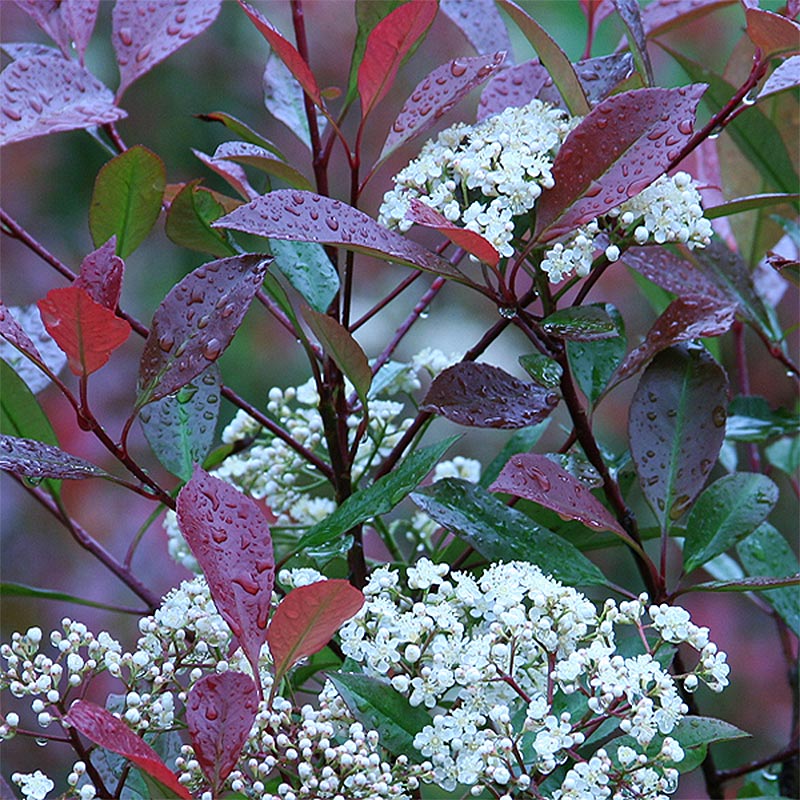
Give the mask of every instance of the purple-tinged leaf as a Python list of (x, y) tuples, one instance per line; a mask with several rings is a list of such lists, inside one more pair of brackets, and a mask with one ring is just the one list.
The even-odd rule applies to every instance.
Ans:
[(212, 797), (222, 796), (223, 783), (235, 766), (255, 720), (259, 705), (258, 691), (252, 678), (242, 673), (230, 671), (206, 675), (191, 688), (186, 705), (186, 721), (192, 745), (201, 770), (211, 786)]
[(144, 6), (139, 0), (117, 0), (112, 13), (112, 28), (113, 44), (120, 73), (120, 85), (117, 91), (118, 100), (132, 83), (174, 52), (204, 31), (215, 20), (223, 0), (153, 0)]
[(495, 481), (488, 487), (489, 491), (501, 492), (531, 501), (556, 512), (563, 520), (577, 520), (593, 530), (608, 530), (629, 541), (629, 536), (615, 518), (585, 486), (557, 463), (540, 454), (525, 453), (513, 456), (503, 468)]
[(498, 50), (502, 50), (510, 54), (513, 50), (508, 32), (494, 0), (440, 0), (439, 5), (440, 11), (450, 19), (461, 31), (478, 54), (491, 54)]
[(274, 239), (309, 242), (337, 246), (439, 274), (467, 283), (467, 278), (447, 261), (401, 235), (382, 226), (366, 214), (338, 200), (299, 190), (278, 190), (258, 197), (214, 223), (212, 227), (224, 227)]
[(205, 165), (214, 172), (218, 174), (244, 198), (250, 201), (259, 195), (251, 185), (243, 168), (237, 164), (229, 162), (223, 159), (218, 160), (196, 149), (192, 148), (193, 154)]
[(457, 226), (437, 211), (416, 198), (412, 198), (406, 218), (420, 225), (437, 230), (452, 242), (477, 258), (481, 262), (496, 267), (500, 259), (500, 254), (492, 244), (477, 232)]
[(217, 122), (225, 126), (242, 140), (263, 148), (272, 153), (279, 158), (286, 160), (282, 153), (273, 143), (263, 137), (247, 125), (231, 115), (223, 112), (216, 111), (208, 113), (196, 115), (198, 119), (208, 122)]
[(363, 120), (388, 92), (392, 85), (403, 60), (415, 44), (426, 32), (435, 18), (438, 8), (437, 0), (416, 0), (416, 2), (401, 5), (378, 23), (368, 36), (363, 59), (358, 70), (357, 81)]
[(638, 70), (644, 81), (646, 86), (652, 86), (654, 82), (652, 67), (647, 51), (647, 44), (645, 31), (643, 25), (641, 7), (637, 0), (614, 0), (615, 7), (626, 28), (629, 47), (633, 55)]
[(236, 637), (255, 675), (259, 675), (259, 655), (267, 637), (267, 625), (270, 613), (275, 565), (270, 530), (265, 517), (254, 501), (230, 485), (196, 467), (193, 476), (178, 495), (176, 508), (179, 527), (207, 580), (211, 595), (217, 609)]
[(111, 477), (105, 470), (79, 457), (71, 455), (55, 446), (30, 439), (0, 434), (0, 469), (37, 481), (48, 478), (80, 480), (97, 477)]
[(120, 720), (104, 709), (86, 700), (78, 700), (72, 704), (64, 718), (65, 722), (79, 731), (96, 744), (121, 755), (134, 763), (161, 784), (173, 794), (163, 796), (176, 796), (185, 800), (191, 800), (191, 795), (164, 763), (155, 751)]
[(223, 232), (212, 228), (210, 224), (225, 213), (222, 205), (211, 190), (200, 186), (201, 178), (185, 184), (175, 195), (169, 205), (165, 222), (165, 233), (169, 239), (180, 246), (222, 257), (235, 255), (235, 249), (227, 240)]
[(278, 605), (267, 633), (267, 638), (274, 665), (276, 686), (294, 663), (321, 650), (330, 640), (339, 627), (358, 612), (364, 603), (364, 594), (345, 580), (334, 579), (321, 581), (293, 589)]
[(79, 277), (73, 282), (73, 286), (77, 286), (84, 289), (94, 301), (112, 311), (116, 310), (120, 298), (124, 267), (124, 262), (119, 256), (115, 255), (116, 243), (116, 237), (112, 236), (107, 242), (85, 257), (81, 264)]
[(642, 10), (642, 20), (646, 35), (651, 39), (675, 28), (685, 25), (692, 20), (708, 14), (725, 6), (737, 3), (737, 0), (655, 0)]
[(631, 453), (643, 492), (661, 527), (664, 531), (686, 511), (701, 490), (717, 459), (725, 434), (728, 397), (728, 382), (725, 372), (702, 347), (677, 345), (657, 354), (642, 376), (632, 400), (629, 415), (629, 436)]
[(93, 31), (99, 6), (99, 0), (15, 0), (17, 6), (27, 13), (59, 46), (65, 57), (71, 57), (71, 43), (74, 42), (82, 65), (85, 51)]
[(615, 9), (613, 0), (580, 0), (580, 4), (583, 12), (587, 19), (589, 30), (587, 36), (588, 42), (593, 42), (597, 28), (602, 21), (613, 13)]
[(491, 54), (453, 60), (436, 68), (421, 81), (404, 104), (385, 141), (379, 159), (380, 163), (397, 148), (428, 129), (474, 88), (498, 72), (505, 58), (505, 51), (496, 51)]
[(188, 275), (172, 288), (156, 311), (140, 362), (137, 407), (174, 393), (192, 380), (218, 359), (231, 341), (263, 279), (270, 258), (255, 254), (244, 254), (203, 264)]
[(512, 19), (535, 49), (540, 60), (552, 77), (572, 115), (583, 115), (589, 113), (590, 107), (584, 90), (573, 66), (566, 55), (548, 33), (532, 18), (511, 0), (497, 0), (498, 4)]
[(322, 98), (315, 78), (309, 66), (294, 46), (259, 12), (243, 0), (239, 0), (239, 4), (252, 22), (269, 44), (272, 50), (291, 72), (306, 93), (318, 107), (323, 108)]
[(214, 161), (227, 160), (254, 167), (270, 175), (277, 177), (294, 188), (309, 190), (313, 187), (310, 181), (293, 167), (266, 149), (252, 143), (231, 141), (223, 143), (217, 147), (213, 157)]
[(37, 364), (44, 364), (44, 359), (28, 334), (4, 303), (0, 300), (0, 336)]
[(99, 5), (99, 0), (61, 0), (60, 9), (65, 26), (75, 45), (81, 63), (84, 64), (84, 56), (95, 26)]
[(550, 79), (549, 74), (537, 58), (503, 70), (493, 77), (482, 92), (479, 102), (477, 117), (478, 121), (512, 107), (522, 107), (538, 96), (540, 91)]
[(800, 82), (800, 56), (791, 56), (779, 65), (775, 70), (767, 79), (760, 91), (758, 95), (758, 100), (785, 90), (797, 87)]
[(576, 227), (601, 215), (639, 193), (663, 173), (693, 133), (696, 107), (706, 86), (698, 84), (674, 89), (651, 88), (634, 90), (610, 97), (594, 108), (568, 136), (557, 155), (551, 172), (556, 185), (543, 193), (537, 204), (537, 240), (546, 241), (573, 231)]
[[(634, 68), (634, 60), (631, 54), (627, 52), (621, 52), (574, 62), (573, 67), (578, 78), (591, 105), (595, 106), (614, 92), (621, 83), (631, 76)], [(539, 98), (556, 106), (566, 108), (565, 104), (552, 79), (548, 79), (545, 84), (539, 92)]]
[(0, 103), (2, 107), (0, 118), (0, 146), (56, 132), (87, 128), (113, 122), (126, 116), (126, 112), (116, 107), (111, 91), (75, 61), (56, 56), (43, 55), (21, 58), (9, 64), (0, 74)]
[(8, 55), (11, 59), (15, 60), (34, 56), (57, 57), (61, 56), (60, 51), (56, 48), (38, 43), (0, 43), (0, 49)]
[(532, 383), (526, 383), (495, 366), (470, 362), (461, 362), (446, 369), (434, 379), (424, 399), (421, 410), (437, 413), (458, 424), (474, 427), (503, 428), (509, 429), (526, 427), (540, 422), (552, 413), (558, 402), (558, 395), (554, 392)]
[(762, 58), (770, 58), (782, 53), (797, 54), (800, 50), (800, 24), (784, 16), (765, 10), (751, 7), (746, 9), (747, 31), (748, 36), (755, 46), (760, 49)]
[(673, 301), (656, 321), (648, 333), (644, 342), (627, 356), (609, 384), (609, 389), (630, 377), (659, 352), (677, 343), (697, 338), (718, 336), (728, 332), (735, 320), (736, 304), (722, 304), (714, 298), (700, 295), (682, 295)]

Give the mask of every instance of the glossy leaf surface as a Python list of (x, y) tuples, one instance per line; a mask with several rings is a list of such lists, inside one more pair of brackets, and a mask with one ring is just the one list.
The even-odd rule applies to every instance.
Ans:
[(98, 9), (100, 4), (99, 0), (62, 0), (58, 3), (51, 0), (17, 0), (16, 5), (32, 17), (41, 28), (58, 44), (65, 57), (70, 58), (72, 54), (71, 44), (74, 42), (81, 64), (95, 25)]
[(110, 310), (115, 311), (119, 302), (124, 272), (124, 261), (115, 254), (116, 239), (112, 236), (109, 240), (84, 258), (81, 264), (79, 277), (71, 284), (85, 290), (92, 298), (96, 302)]
[(572, 341), (590, 341), (615, 337), (617, 333), (616, 325), (614, 320), (602, 305), (588, 305), (567, 307), (559, 310), (545, 317), (541, 323), (545, 331), (552, 335)]
[(521, 453), (531, 451), (549, 425), (549, 419), (539, 424), (518, 430), (511, 434), (498, 454), (486, 467), (482, 472), (479, 485), (485, 488), (489, 486), (512, 456)]
[(285, 596), (276, 609), (267, 633), (267, 639), (273, 659), (276, 685), (299, 659), (312, 655), (325, 647), (340, 626), (358, 612), (364, 602), (364, 595), (346, 580), (330, 579), (295, 588)]
[(745, 9), (747, 28), (747, 33), (753, 44), (761, 50), (762, 57), (767, 58), (786, 52), (796, 54), (800, 49), (800, 25), (795, 21), (779, 14), (755, 7), (749, 7)]
[(563, 370), (560, 364), (551, 358), (541, 353), (532, 353), (520, 356), (518, 360), (520, 364), (538, 385), (555, 390), (559, 385), (563, 374)]
[(540, 422), (552, 413), (558, 402), (557, 394), (538, 385), (524, 382), (495, 366), (470, 362), (462, 362), (446, 369), (433, 380), (420, 409), (437, 413), (458, 424), (474, 427), (501, 428), (522, 428)]
[(569, 585), (603, 585), (607, 582), (600, 570), (569, 542), (535, 523), (530, 517), (508, 506), (485, 490), (465, 481), (447, 478), (412, 494), (413, 501), (441, 526), (463, 538), (483, 556), (490, 561), (522, 560), (536, 564), (545, 573)]
[(77, 62), (54, 55), (32, 55), (15, 60), (0, 73), (0, 102), (4, 110), (0, 122), (0, 146), (52, 133), (93, 127), (113, 122), (127, 116), (126, 112), (115, 106), (112, 92)]
[(257, 193), (248, 180), (245, 170), (239, 165), (222, 159), (218, 160), (198, 150), (193, 148), (192, 152), (205, 166), (220, 176), (246, 200), (249, 200), (257, 196)]
[(256, 254), (248, 254), (210, 262), (200, 266), (173, 287), (155, 313), (140, 364), (138, 406), (173, 393), (188, 383), (219, 358), (241, 323), (252, 299), (261, 284), (269, 259)]
[(0, 435), (0, 469), (29, 478), (35, 481), (46, 478), (69, 479), (77, 480), (95, 477), (109, 477), (108, 473), (99, 467), (81, 458), (65, 452), (56, 446), (29, 439), (6, 435)]
[(763, 442), (785, 435), (798, 435), (800, 424), (797, 414), (782, 408), (773, 410), (765, 398), (758, 396), (737, 396), (730, 403), (726, 427), (726, 438), (733, 441), (752, 442)]
[(108, 162), (102, 167), (96, 178), (89, 215), (89, 223), (94, 243), (98, 247), (116, 235), (116, 254), (125, 258), (140, 245), (159, 217), (166, 181), (165, 166), (160, 158), (148, 149), (140, 145), (136, 145)]
[(180, 246), (222, 257), (235, 255), (235, 250), (227, 241), (223, 232), (211, 227), (211, 223), (223, 215), (224, 210), (211, 191), (199, 185), (201, 181), (198, 179), (185, 185), (173, 198), (166, 216), (165, 231), (169, 239)]
[(97, 745), (122, 755), (153, 777), (171, 793), (164, 796), (191, 799), (191, 795), (150, 746), (130, 730), (127, 725), (102, 708), (88, 701), (80, 699), (73, 703), (65, 717), (65, 721), (83, 734)]
[(213, 796), (220, 796), (223, 783), (235, 766), (252, 727), (258, 708), (258, 692), (251, 676), (227, 670), (219, 674), (207, 674), (192, 686), (186, 705), (186, 721), (195, 756), (205, 777), (211, 785)]
[(73, 285), (51, 290), (38, 304), (43, 322), (48, 332), (67, 356), (69, 368), (77, 376), (88, 376), (106, 364), (112, 352), (127, 340), (131, 329), (129, 323), (92, 299), (88, 292), (78, 286)]
[[(38, 369), (31, 369), (28, 365), (29, 361), (39, 364), (44, 364), (45, 360), (30, 335), (7, 306), (0, 300), (0, 336), (14, 349), (10, 349), (4, 344), (2, 352), (3, 359), (11, 364), (20, 373), (34, 392), (39, 390), (48, 384), (49, 379), (42, 375)], [(39, 321), (38, 328), (52, 344), (52, 339), (47, 334), (36, 306), (31, 306), (26, 309), (17, 309), (17, 313), (35, 319), (29, 312), (32, 308)], [(25, 358), (15, 357), (14, 351), (24, 354)], [(60, 349), (56, 345), (55, 350), (61, 353)]]
[(637, 0), (614, 0), (614, 5), (627, 30), (628, 44), (636, 63), (639, 72), (646, 86), (652, 86), (654, 82), (653, 69), (647, 51), (647, 41), (642, 19), (642, 10)]
[(338, 273), (322, 246), (316, 243), (296, 242), (273, 239), (270, 243), (270, 249), (274, 258), (273, 266), (280, 271), (314, 311), (323, 313), (327, 310), (340, 287), (340, 282)]
[(285, 161), (266, 148), (247, 142), (238, 142), (232, 141), (223, 143), (216, 148), (213, 158), (217, 160), (224, 159), (251, 166), (265, 173), (276, 177), (295, 188), (308, 190), (312, 188), (310, 181), (301, 173)]
[(781, 63), (767, 79), (761, 89), (758, 96), (759, 100), (766, 97), (788, 89), (796, 88), (800, 83), (800, 56), (792, 56)]
[(655, 0), (642, 10), (643, 26), (648, 37), (653, 38), (695, 19), (710, 13), (724, 6), (734, 4), (737, 0), (682, 0)]
[(663, 351), (656, 356), (642, 376), (631, 403), (629, 415), (629, 432), (631, 453), (643, 492), (664, 531), (683, 515), (700, 491), (717, 459), (724, 437), (728, 386), (727, 377), (722, 369), (703, 348), (680, 345)]
[(211, 595), (217, 609), (236, 637), (256, 675), (261, 648), (266, 640), (275, 565), (270, 530), (265, 517), (254, 501), (230, 485), (196, 467), (192, 478), (183, 488), (178, 496), (176, 509), (179, 527), (207, 579)]
[(154, 0), (144, 7), (139, 0), (116, 0), (112, 16), (112, 39), (120, 74), (120, 85), (117, 91), (118, 99), (132, 83), (174, 52), (200, 34), (216, 19), (222, 0), (192, 0), (186, 4), (173, 0)]
[(494, 0), (439, 0), (439, 11), (447, 16), (461, 31), (478, 54), (490, 54), (500, 49), (510, 54), (512, 50), (511, 41), (506, 27)]

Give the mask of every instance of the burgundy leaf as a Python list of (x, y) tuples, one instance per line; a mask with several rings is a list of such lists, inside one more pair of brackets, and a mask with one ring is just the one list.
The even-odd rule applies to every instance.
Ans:
[(44, 364), (44, 360), (42, 356), (28, 334), (14, 317), (4, 303), (0, 300), (0, 336), (7, 341), (33, 361), (38, 364)]
[(496, 268), (500, 258), (500, 254), (492, 244), (477, 232), (460, 227), (454, 224), (437, 211), (416, 198), (412, 198), (406, 218), (412, 220), (417, 224), (437, 230), (458, 246), (475, 256), (478, 260)]
[(243, 168), (237, 164), (228, 162), (224, 158), (218, 159), (215, 157), (211, 157), (200, 151), (192, 148), (192, 153), (210, 169), (222, 177), (243, 197), (249, 200), (256, 198), (259, 195), (251, 185)]
[(200, 266), (174, 286), (156, 311), (141, 360), (139, 372), (139, 406), (175, 392), (215, 362), (227, 347), (242, 321), (252, 299), (262, 282), (270, 258), (254, 254), (246, 254), (210, 262)]
[(85, 51), (93, 31), (99, 6), (99, 0), (15, 0), (16, 5), (32, 17), (37, 23), (58, 45), (66, 58), (71, 56), (71, 43), (74, 42), (82, 65)]
[(792, 20), (778, 14), (757, 8), (746, 8), (747, 34), (754, 45), (760, 49), (763, 58), (769, 58), (781, 53), (788, 52), (794, 54), (800, 51), (800, 24)]
[(416, 0), (415, 2), (403, 4), (380, 21), (370, 33), (366, 45), (363, 59), (359, 67), (357, 80), (359, 94), (361, 99), (362, 119), (366, 117), (377, 103), (384, 97), (391, 87), (403, 60), (418, 40), (422, 37), (434, 20), (438, 9), (437, 0)]
[(75, 61), (56, 56), (41, 55), (21, 58), (8, 65), (0, 74), (0, 102), (3, 112), (0, 118), (0, 146), (51, 133), (97, 126), (115, 121), (126, 116), (126, 112), (116, 107), (111, 91)]
[(99, 7), (99, 0), (61, 0), (60, 9), (65, 26), (73, 41), (81, 62), (84, 63), (84, 55), (93, 32)]
[(509, 428), (521, 428), (540, 422), (552, 413), (558, 402), (558, 394), (535, 384), (524, 382), (495, 366), (470, 362), (461, 362), (446, 369), (434, 379), (424, 399), (421, 410), (437, 413), (458, 424), (474, 427)]
[(697, 338), (718, 336), (728, 331), (735, 321), (736, 303), (721, 304), (716, 298), (699, 295), (682, 295), (672, 302), (656, 321), (642, 344), (630, 353), (619, 367), (608, 388), (625, 380), (636, 372), (659, 352), (677, 343)]
[(448, 111), (474, 88), (498, 72), (505, 58), (504, 51), (496, 51), (491, 54), (453, 60), (438, 67), (420, 82), (404, 104), (384, 143), (379, 160), (382, 161), (398, 147), (431, 127)]
[(278, 605), (268, 630), (267, 637), (274, 664), (276, 686), (291, 667), (300, 659), (316, 653), (326, 645), (340, 626), (358, 612), (364, 602), (364, 595), (345, 580), (333, 578), (293, 589)]
[(633, 54), (641, 75), (647, 86), (652, 86), (654, 82), (652, 67), (647, 51), (647, 42), (642, 20), (642, 11), (638, 0), (614, 0), (614, 4), (619, 15), (627, 29), (629, 46)]
[(724, 371), (703, 348), (679, 345), (660, 352), (642, 375), (632, 401), (629, 414), (629, 436), (631, 453), (644, 494), (664, 530), (683, 514), (699, 493), (716, 461), (725, 435), (728, 382)]
[[(634, 60), (631, 54), (627, 52), (622, 52), (583, 60), (574, 63), (573, 67), (587, 98), (593, 107), (614, 92), (619, 85), (631, 75), (634, 67)], [(553, 81), (549, 79), (539, 92), (539, 98), (556, 106), (567, 108), (565, 103)]]
[(501, 492), (532, 501), (555, 512), (564, 520), (577, 520), (595, 530), (608, 530), (628, 540), (628, 535), (614, 517), (584, 485), (558, 464), (543, 455), (528, 453), (515, 455), (507, 462), (494, 482), (488, 487), (490, 491)]
[(259, 655), (267, 636), (267, 625), (270, 611), (275, 565), (270, 530), (265, 517), (253, 500), (227, 483), (196, 467), (192, 478), (179, 493), (176, 508), (179, 527), (207, 580), (210, 592), (216, 607), (238, 640), (255, 676), (259, 674)]
[(240, 5), (252, 22), (269, 44), (272, 49), (291, 72), (311, 99), (318, 107), (323, 108), (322, 98), (315, 78), (309, 66), (294, 46), (266, 19), (255, 9), (243, 0), (239, 0)]
[(145, 5), (139, 0), (117, 0), (113, 10), (112, 23), (113, 44), (120, 73), (120, 85), (117, 91), (118, 100), (132, 83), (174, 52), (204, 31), (215, 19), (223, 0), (152, 0)]
[(779, 65), (766, 81), (759, 93), (758, 98), (760, 99), (784, 90), (797, 87), (800, 83), (800, 56), (792, 56)]
[(693, 19), (703, 16), (720, 8), (737, 2), (737, 0), (655, 0), (642, 10), (642, 18), (646, 35), (650, 38), (660, 35), (676, 27), (684, 25)]
[(95, 477), (107, 477), (108, 473), (99, 467), (81, 458), (69, 454), (55, 446), (34, 440), (5, 435), (0, 435), (0, 469), (36, 480), (47, 478), (68, 479), (85, 479)]
[[(263, 147), (247, 142), (232, 141), (219, 144), (213, 156), (213, 161), (226, 160), (252, 166), (268, 174), (274, 175), (295, 188), (311, 190), (311, 182), (281, 157)], [(247, 198), (252, 199), (256, 194), (255, 192)]]
[(587, 19), (589, 29), (587, 38), (590, 42), (594, 40), (596, 30), (600, 23), (607, 17), (614, 12), (615, 9), (613, 0), (580, 0), (581, 7)]
[(540, 91), (548, 81), (553, 84), (549, 74), (537, 58), (503, 70), (493, 77), (481, 94), (477, 114), (478, 121), (501, 112), (507, 108), (524, 106), (539, 96)]
[(84, 289), (92, 298), (96, 302), (110, 310), (115, 311), (119, 301), (124, 270), (124, 263), (122, 259), (115, 255), (116, 245), (116, 237), (112, 236), (108, 241), (83, 259), (79, 276), (72, 285)]
[(287, 189), (275, 191), (256, 198), (213, 223), (211, 227), (224, 227), (274, 239), (317, 243), (337, 246), (440, 274), (465, 282), (467, 278), (445, 260), (412, 241), (382, 226), (366, 214), (340, 201), (308, 192)]
[(86, 700), (77, 700), (72, 705), (63, 720), (82, 733), (95, 744), (124, 756), (181, 798), (191, 800), (191, 795), (150, 746), (134, 733), (121, 721), (104, 709)]
[(242, 673), (229, 671), (223, 673), (206, 675), (191, 688), (186, 705), (186, 721), (195, 755), (202, 771), (212, 788), (212, 796), (221, 797), (223, 783), (235, 766), (252, 727), (258, 708), (258, 690), (252, 678)]
[(76, 284), (68, 287), (53, 289), (37, 304), (47, 331), (67, 356), (70, 369), (77, 376), (88, 376), (106, 364), (114, 350), (127, 340), (131, 329), (129, 323), (104, 306), (94, 300), (86, 290)]
[(511, 54), (512, 46), (508, 31), (498, 10), (494, 0), (439, 0), (440, 11), (444, 14), (456, 25), (479, 54), (490, 54), (500, 49)]
[(556, 156), (552, 170), (555, 186), (543, 193), (537, 204), (537, 239), (546, 241), (569, 232), (639, 193), (663, 173), (693, 133), (695, 110), (706, 85), (696, 84), (675, 89), (653, 88), (634, 90), (610, 97), (594, 108), (569, 135)]

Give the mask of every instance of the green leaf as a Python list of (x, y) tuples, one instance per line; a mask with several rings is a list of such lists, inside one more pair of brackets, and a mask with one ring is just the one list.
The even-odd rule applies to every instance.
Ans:
[(198, 179), (185, 185), (173, 199), (166, 216), (165, 231), (169, 239), (180, 246), (222, 257), (235, 255), (236, 250), (227, 240), (226, 235), (219, 229), (210, 227), (210, 223), (221, 217), (225, 212), (222, 206), (214, 197), (211, 191), (198, 185), (202, 181)]
[(779, 588), (800, 585), (800, 571), (784, 578), (770, 577), (757, 577), (715, 581), (696, 584), (688, 588), (685, 592), (722, 592), (767, 591)]
[(793, 436), (791, 437), (784, 437), (765, 448), (765, 453), (769, 461), (773, 466), (789, 475), (793, 475), (800, 467), (800, 436)]
[(797, 415), (784, 409), (773, 410), (765, 398), (758, 396), (738, 396), (730, 403), (728, 418), (726, 424), (726, 438), (733, 441), (748, 442), (762, 442), (782, 435), (797, 434), (800, 427), (800, 420)]
[(739, 197), (719, 205), (704, 209), (704, 216), (709, 219), (728, 216), (752, 210), (783, 204), (791, 201), (796, 202), (800, 198), (800, 194), (794, 193), (764, 193)]
[(422, 707), (413, 706), (387, 681), (357, 673), (336, 672), (327, 674), (357, 720), (369, 730), (378, 730), (381, 743), (393, 756), (406, 755), (412, 761), (418, 763), (424, 759), (421, 754), (413, 745), (414, 737), (427, 725), (432, 725), (431, 715)]
[(727, 741), (742, 738), (748, 738), (750, 734), (725, 721), (711, 717), (689, 716), (680, 720), (670, 735), (678, 741), (684, 749), (721, 741)]
[(617, 334), (617, 326), (615, 321), (603, 304), (568, 307), (555, 312), (542, 320), (541, 325), (548, 333), (568, 340), (581, 341), (589, 341), (614, 338)]
[(555, 388), (559, 386), (563, 371), (561, 365), (553, 359), (541, 353), (532, 353), (520, 356), (518, 360), (520, 364), (533, 379), (537, 383), (541, 386), (548, 388)]
[(698, 498), (689, 515), (686, 525), (686, 536), (684, 544), (684, 573), (688, 574), (707, 561), (726, 551), (743, 539), (762, 523), (777, 501), (779, 493), (776, 485), (766, 476), (754, 473), (736, 473), (722, 477), (706, 488)]
[(205, 114), (200, 114), (196, 115), (200, 120), (211, 122), (219, 122), (238, 136), (242, 140), (258, 146), (270, 151), (279, 158), (285, 160), (283, 154), (275, 145), (252, 129), (247, 125), (231, 115), (223, 112), (212, 112)]
[(328, 517), (310, 529), (300, 542), (298, 549), (324, 544), (332, 541), (357, 525), (389, 511), (409, 495), (427, 475), (446, 451), (459, 437), (455, 436), (433, 445), (418, 450), (407, 457), (396, 469), (380, 478), (370, 486), (352, 495), (346, 500)]
[[(737, 553), (748, 574), (752, 576), (790, 576), (800, 572), (800, 565), (792, 548), (778, 530), (768, 523), (763, 523), (751, 534), (737, 545)], [(800, 591), (792, 588), (766, 590), (764, 596), (796, 635), (800, 636)]]
[(575, 547), (564, 539), (534, 522), (530, 517), (508, 506), (483, 488), (460, 480), (447, 478), (412, 494), (413, 501), (440, 525), (467, 540), (469, 544), (490, 561), (503, 561), (520, 560), (536, 564), (543, 572), (568, 585), (607, 585), (607, 581), (600, 570)]
[(339, 289), (340, 283), (338, 273), (321, 245), (311, 242), (297, 242), (285, 240), (270, 239), (270, 249), (274, 259), (274, 264), (314, 311), (325, 313)]
[(488, 487), (497, 477), (503, 467), (513, 455), (524, 452), (529, 452), (536, 444), (546, 429), (550, 420), (546, 419), (540, 423), (515, 431), (498, 454), (483, 471), (479, 483), (484, 488)]
[[(79, 597), (71, 594), (58, 591), (39, 588), (12, 582), (1, 582), (0, 587), (0, 597), (21, 597), (41, 599), (50, 601), (57, 600), (100, 609), (120, 612), (120, 607)], [(125, 609), (135, 613), (141, 613), (131, 609)]]
[(110, 161), (101, 168), (95, 181), (89, 216), (89, 226), (95, 246), (99, 247), (113, 235), (117, 237), (116, 254), (124, 259), (141, 244), (159, 217), (166, 181), (165, 166), (161, 159), (148, 149), (140, 145), (136, 145)]

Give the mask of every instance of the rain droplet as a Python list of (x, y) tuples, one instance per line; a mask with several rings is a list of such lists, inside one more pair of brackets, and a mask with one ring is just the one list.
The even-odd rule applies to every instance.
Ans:
[(208, 720), (213, 721), (217, 719), (219, 715), (217, 710), (210, 707), (205, 710), (205, 715)]
[(48, 739), (41, 737), (37, 737), (35, 740), (35, 744), (40, 747), (45, 747), (48, 743)]
[(691, 504), (691, 498), (687, 495), (684, 494), (677, 497), (670, 508), (669, 516), (673, 521), (679, 519), (685, 512)]
[(173, 348), (174, 344), (174, 337), (170, 334), (165, 334), (158, 338), (158, 344), (161, 350), (167, 353)]
[(335, 231), (339, 230), (339, 223), (336, 218), (331, 216), (327, 216), (325, 221), (330, 230)]
[(204, 345), (201, 352), (204, 357), (210, 361), (212, 361), (218, 358), (222, 350), (222, 343), (216, 338), (210, 338)]
[(721, 406), (716, 406), (712, 412), (712, 418), (713, 424), (717, 427), (723, 427), (726, 422), (727, 414), (725, 408)]
[(694, 122), (690, 119), (686, 119), (678, 122), (678, 129), (682, 134), (687, 135), (692, 135), (694, 128)]
[(506, 306), (499, 306), (498, 311), (499, 315), (505, 319), (513, 319), (516, 315), (516, 310), (514, 307)]
[(130, 28), (125, 27), (118, 30), (118, 36), (123, 45), (127, 47), (131, 46), (133, 40)]
[(467, 67), (461, 63), (457, 59), (451, 62), (450, 70), (451, 74), (455, 77), (460, 77), (466, 73)]

